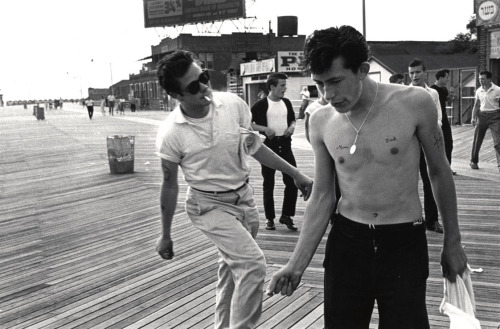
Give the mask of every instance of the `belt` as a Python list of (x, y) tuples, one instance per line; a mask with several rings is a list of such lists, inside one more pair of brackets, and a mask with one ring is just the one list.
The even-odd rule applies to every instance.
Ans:
[(248, 180), (239, 187), (235, 189), (228, 190), (222, 191), (208, 191), (202, 190), (192, 187), (191, 188), (199, 192), (216, 195), (229, 193), (238, 191), (244, 187), (245, 187), (248, 182)]
[(387, 231), (395, 231), (403, 229), (407, 229), (423, 225), (424, 221), (422, 217), (411, 222), (398, 223), (394, 224), (381, 224), (383, 225), (365, 224), (356, 222), (345, 217), (339, 213), (335, 213), (333, 220), (333, 225), (337, 224), (337, 225), (350, 227), (357, 230), (368, 231), (372, 230)]

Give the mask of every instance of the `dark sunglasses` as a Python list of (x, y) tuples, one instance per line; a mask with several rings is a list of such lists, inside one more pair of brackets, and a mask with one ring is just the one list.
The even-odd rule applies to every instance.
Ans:
[(203, 70), (201, 74), (199, 76), (198, 80), (192, 82), (188, 84), (185, 90), (186, 91), (194, 95), (200, 92), (200, 83), (205, 84), (205, 85), (210, 81), (210, 77), (208, 72), (207, 70)]

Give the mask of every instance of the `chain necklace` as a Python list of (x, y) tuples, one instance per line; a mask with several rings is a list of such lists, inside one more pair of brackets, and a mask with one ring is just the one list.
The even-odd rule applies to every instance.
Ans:
[(350, 150), (349, 152), (351, 155), (355, 153), (356, 149), (356, 144), (359, 134), (365, 123), (369, 115), (373, 108), (376, 99), (378, 94), (379, 87), (379, 83), (377, 83), (377, 87), (375, 96), (370, 108), (359, 129), (356, 128), (351, 121), (347, 113), (344, 113), (344, 114), (354, 130), (356, 131), (356, 134), (355, 139), (352, 146), (351, 145)]

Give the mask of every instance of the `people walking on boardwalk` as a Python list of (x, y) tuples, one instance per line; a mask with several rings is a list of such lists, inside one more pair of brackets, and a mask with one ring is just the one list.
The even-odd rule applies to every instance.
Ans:
[(89, 117), (89, 119), (92, 119), (94, 111), (94, 107), (93, 109), (94, 104), (93, 100), (89, 97), (85, 102), (85, 106), (86, 105)]
[[(438, 216), (439, 216), (437, 204), (436, 204), (429, 176), (426, 158), (422, 149), (420, 153), (420, 175), (422, 180), (424, 197), (424, 210), (426, 226), (428, 230), (438, 233), (443, 233), (443, 229), (438, 220)], [(442, 111), (438, 92), (434, 89), (430, 88), (426, 83), (427, 71), (424, 63), (421, 59), (415, 58), (409, 64), (409, 74), (412, 86), (421, 87), (425, 89), (431, 96), (434, 102), (438, 117), (438, 125), (442, 124)], [(445, 151), (446, 147), (442, 150)]]
[(302, 89), (301, 93), (300, 91), (301, 101), (301, 105), (299, 111), (299, 115), (298, 119), (304, 119), (305, 115), (305, 111), (308, 106), (310, 102), (310, 93), (307, 86), (304, 86)]
[(479, 153), (487, 130), (490, 129), (492, 136), (498, 167), (500, 171), (500, 87), (496, 85), (492, 82), (492, 73), (488, 71), (481, 71), (479, 82), (480, 80), (481, 87), (476, 90), (474, 107), (473, 109), (471, 122), (475, 127), (470, 166), (473, 169), (479, 169)]
[(115, 101), (115, 97), (111, 92), (111, 94), (107, 96), (109, 111), (109, 115), (114, 115), (114, 111)]
[[(295, 115), (291, 101), (284, 97), (286, 90), (286, 81), (288, 77), (282, 73), (273, 73), (268, 76), (266, 85), (270, 95), (257, 101), (251, 108), (252, 116), (252, 128), (265, 136), (264, 144), (274, 152), (294, 167), (296, 167), (296, 162), (291, 145), (296, 122)], [(266, 229), (271, 230), (275, 230), (275, 206), (274, 199), (275, 177), (276, 170), (262, 163), (261, 170), (263, 181), (263, 198), (266, 221)], [(296, 205), (298, 192), (293, 180), (294, 179), (283, 172), (283, 182), (285, 186), (281, 215), (279, 222), (287, 226), (288, 229), (295, 231), (297, 230), (292, 219), (295, 215)]]
[(338, 177), (342, 197), (326, 245), (324, 265), (325, 269), (324, 318), (326, 328), (368, 328), (375, 302), (377, 302), (381, 328), (430, 328), (426, 306), (426, 282), (429, 272), (429, 264), (425, 225), (422, 219), (422, 209), (418, 192), (418, 179), (420, 148), (424, 150), (436, 199), (442, 213), (444, 232), (441, 263), (443, 275), (453, 282), (466, 268), (466, 257), (462, 246), (457, 217), (456, 193), (452, 173), (445, 155), (441, 130), (438, 123), (435, 105), (428, 92), (423, 89), (376, 82), (370, 78), (369, 49), (363, 35), (349, 26), (316, 31), (306, 39), (304, 50), (304, 68), (311, 72), (312, 80), (324, 89), (324, 96), (336, 110), (323, 106), (310, 117), (310, 140), (315, 155), (314, 184), (311, 197), (306, 206), (303, 225), (297, 244), (289, 262), (273, 275), (266, 292), (270, 295), (277, 293), (290, 296), (298, 286), (302, 276), (326, 230), (335, 201), (334, 178)]
[(101, 96), (101, 100), (100, 105), (102, 115), (105, 116), (106, 114), (105, 107), (106, 101), (104, 97), (105, 96)]
[(159, 61), (158, 76), (160, 84), (167, 94), (180, 103), (160, 126), (156, 144), (157, 153), (161, 158), (163, 177), (160, 200), (162, 232), (157, 244), (157, 251), (163, 259), (170, 259), (174, 256), (171, 229), (179, 192), (178, 167), (182, 168), (185, 180), (189, 186), (185, 205), (187, 213), (194, 226), (202, 231), (219, 249), (218, 281), (216, 287), (215, 328), (254, 328), (261, 314), (266, 267), (264, 254), (255, 240), (259, 226), (259, 213), (253, 197), (253, 189), (248, 182), (250, 170), (248, 155), (262, 163), (290, 175), (307, 200), (312, 188), (312, 181), (278, 156), (263, 144), (259, 135), (251, 130), (251, 114), (247, 104), (239, 97), (230, 93), (217, 93), (212, 91), (208, 71), (202, 69), (192, 52), (178, 50)]

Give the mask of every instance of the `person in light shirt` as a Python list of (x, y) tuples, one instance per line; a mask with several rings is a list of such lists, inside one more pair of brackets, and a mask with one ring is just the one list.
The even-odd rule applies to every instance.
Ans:
[(177, 50), (160, 61), (157, 74), (160, 84), (167, 94), (178, 101), (178, 105), (159, 127), (156, 143), (156, 154), (161, 157), (163, 177), (160, 199), (162, 230), (156, 246), (157, 253), (167, 261), (174, 256), (171, 229), (179, 192), (178, 167), (182, 168), (185, 180), (189, 186), (185, 203), (186, 211), (193, 225), (207, 236), (219, 250), (214, 329), (228, 328), (249, 329), (255, 327), (262, 312), (263, 289), (266, 272), (265, 256), (255, 240), (259, 227), (259, 213), (253, 195), (253, 187), (248, 183), (250, 172), (249, 155), (269, 167), (290, 175), (307, 200), (312, 188), (312, 180), (282, 159), (263, 144), (259, 135), (251, 130), (251, 115), (248, 105), (237, 95), (225, 92), (211, 92), (209, 72), (202, 67), (192, 52)]

